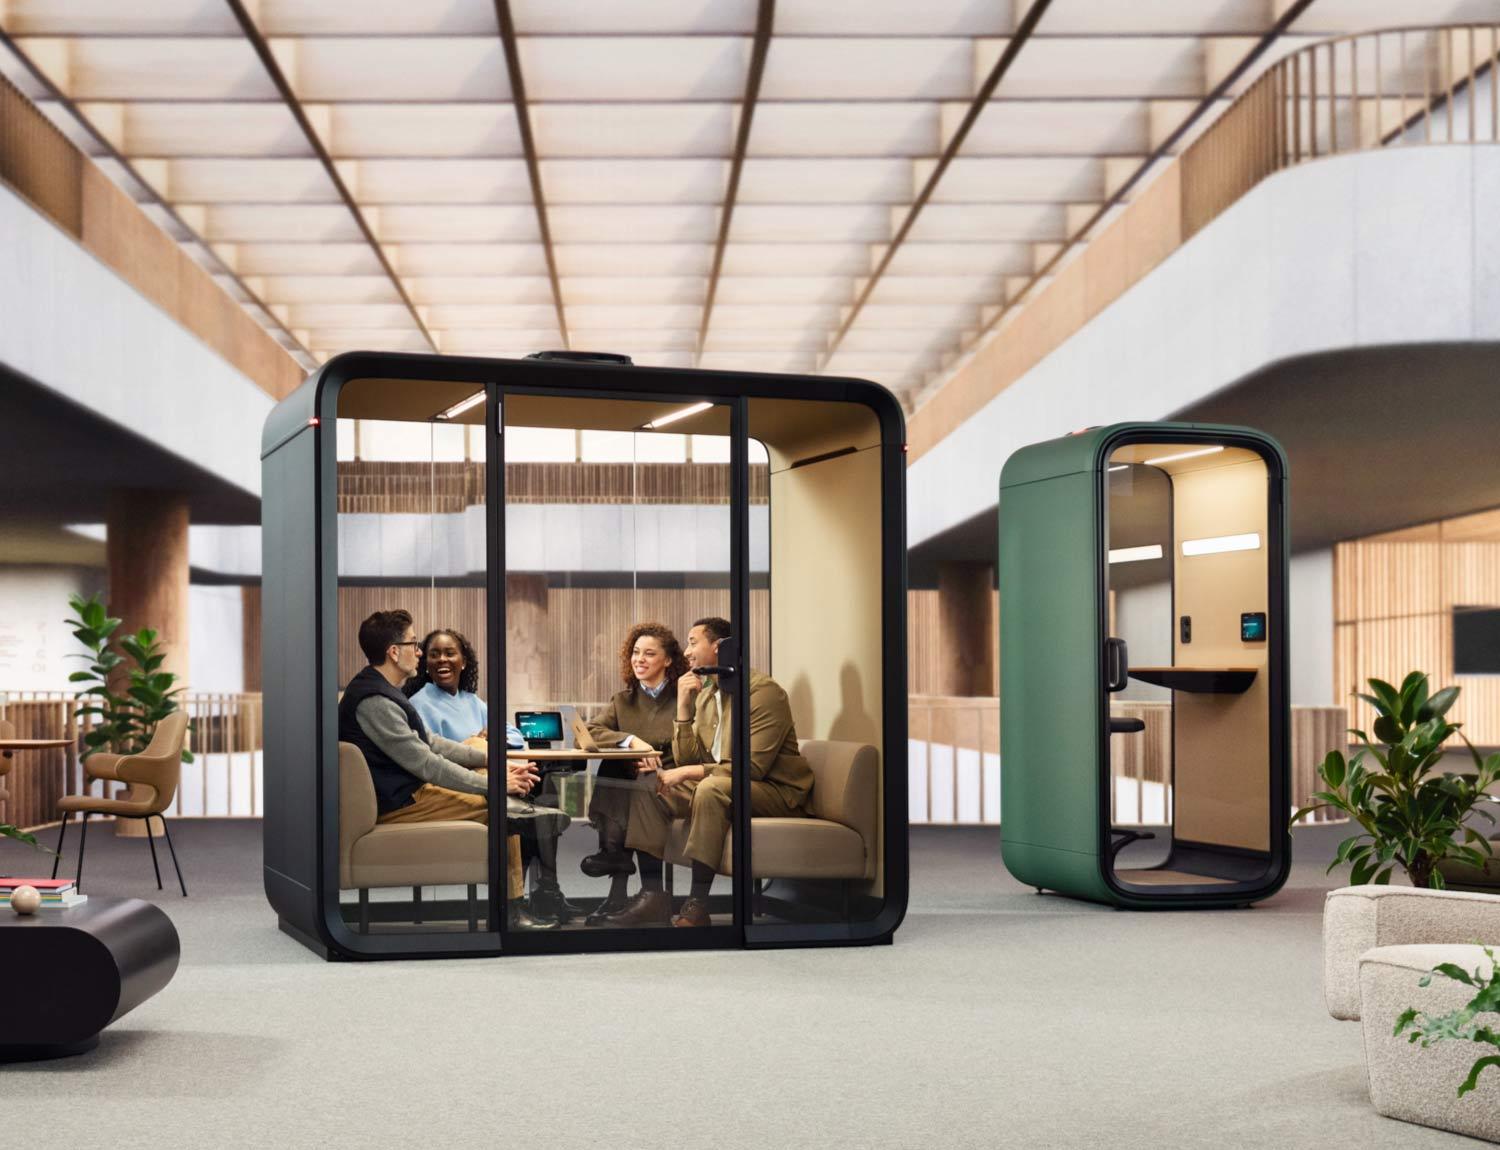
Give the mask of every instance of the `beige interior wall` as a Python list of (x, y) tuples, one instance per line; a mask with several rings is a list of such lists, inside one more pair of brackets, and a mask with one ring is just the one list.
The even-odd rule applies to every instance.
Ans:
[[(1182, 667), (1255, 667), (1258, 672), (1250, 687), (1242, 694), (1197, 694), (1175, 691), (1175, 835), (1182, 839), (1257, 850), (1269, 850), (1269, 719), (1268, 642), (1246, 643), (1240, 641), (1240, 613), (1269, 609), (1267, 468), (1259, 458), (1238, 453), (1219, 464), (1186, 468), (1174, 474), (1175, 617), (1192, 616), (1192, 643), (1182, 645), (1174, 617), (1174, 665)], [(1182, 541), (1250, 532), (1262, 536), (1259, 550), (1184, 557)]]
[[(802, 467), (773, 469), (771, 476), (771, 584), (772, 676), (788, 691), (799, 737), (870, 743), (883, 755), (881, 565), (880, 450), (868, 448)], [(877, 843), (876, 893), (880, 888), (884, 844)]]

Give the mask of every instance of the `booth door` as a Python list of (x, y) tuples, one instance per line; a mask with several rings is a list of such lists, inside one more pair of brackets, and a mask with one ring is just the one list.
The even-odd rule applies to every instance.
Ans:
[[(499, 389), (500, 414), (491, 454), (501, 459), (495, 593), (504, 605), (492, 621), (491, 742), (508, 738), (507, 763), (520, 766), (507, 803), (503, 929), (510, 948), (734, 945), (743, 935), (730, 857), (734, 813), (732, 717), (741, 680), (730, 671), (696, 676), (703, 689), (685, 694), (680, 704), (692, 720), (678, 725), (679, 685), (693, 664), (739, 669), (733, 646), (760, 642), (769, 624), (765, 585), (749, 586), (743, 524), (734, 507), (756, 497), (732, 449), (736, 402), (695, 395), (655, 397), (611, 390), (609, 398), (507, 384)], [(715, 651), (708, 644), (726, 630), (730, 639)]]

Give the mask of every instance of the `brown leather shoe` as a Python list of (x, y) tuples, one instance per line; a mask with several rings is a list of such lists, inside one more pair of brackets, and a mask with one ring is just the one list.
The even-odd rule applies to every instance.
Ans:
[(613, 927), (664, 926), (671, 922), (671, 896), (663, 890), (642, 890), (630, 898), (618, 912), (603, 917), (601, 925)]
[(699, 898), (689, 897), (684, 902), (679, 912), (672, 920), (672, 926), (677, 927), (706, 927), (712, 925), (707, 900)]

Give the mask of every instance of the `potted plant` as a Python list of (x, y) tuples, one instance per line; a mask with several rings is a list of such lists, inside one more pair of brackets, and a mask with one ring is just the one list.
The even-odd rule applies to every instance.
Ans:
[[(1293, 815), (1292, 824), (1314, 811), (1333, 808), (1359, 824), (1360, 832), (1342, 841), (1328, 870), (1349, 863), (1351, 885), (1388, 883), (1396, 865), (1404, 869), (1413, 886), (1443, 888), (1443, 877), (1435, 865), (1441, 859), (1454, 859), (1482, 868), (1491, 853), (1490, 843), (1469, 821), (1476, 816), (1494, 822), (1494, 816), (1481, 806), (1500, 777), (1500, 753), (1484, 758), (1464, 739), (1474, 763), (1473, 773), (1438, 772), (1446, 741), (1459, 732), (1459, 724), (1448, 723), (1445, 716), (1461, 692), (1456, 685), (1429, 695), (1428, 676), (1413, 670), (1397, 688), (1379, 679), (1367, 680), (1372, 693), (1357, 695), (1375, 707), (1374, 739), (1361, 730), (1349, 731), (1364, 745), (1348, 761), (1340, 750), (1330, 751), (1317, 770), (1327, 788), (1312, 795), (1316, 802)], [(1366, 764), (1367, 754), (1376, 765)]]
[[(122, 620), (110, 616), (96, 594), (86, 599), (74, 593), (68, 601), (76, 616), (68, 620), (75, 637), (88, 648), (88, 653), (72, 656), (89, 660), (89, 669), (70, 673), (69, 682), (87, 684), (76, 693), (84, 705), (77, 708), (77, 716), (94, 715), (97, 722), (84, 734), (85, 757), (100, 750), (126, 755), (144, 751), (159, 720), (178, 709), (177, 697), (186, 689), (177, 685), (177, 674), (161, 669), (165, 659), (155, 629), (142, 628), (118, 641), (124, 655), (111, 648), (111, 639)], [(123, 667), (125, 692), (121, 695), (114, 688)], [(182, 761), (192, 762), (192, 752), (183, 749)]]
[[(1484, 976), (1480, 967), (1471, 973), (1452, 963), (1440, 964), (1419, 982), (1421, 987), (1428, 987), (1437, 974), (1475, 988), (1475, 997), (1460, 1009), (1433, 1019), (1415, 1008), (1408, 1008), (1397, 1019), (1393, 1033), (1398, 1036), (1410, 1026), (1409, 1041), (1426, 1048), (1435, 1043), (1448, 1040), (1465, 1040), (1495, 1048), (1496, 1053), (1481, 1055), (1472, 1066), (1467, 1077), (1457, 1088), (1459, 1098), (1477, 1087), (1480, 1074), (1487, 1067), (1500, 1068), (1500, 965), (1492, 949), (1483, 947), (1491, 968), (1489, 977)], [(1494, 1021), (1486, 1024), (1478, 1017), (1483, 1014), (1495, 1015)]]

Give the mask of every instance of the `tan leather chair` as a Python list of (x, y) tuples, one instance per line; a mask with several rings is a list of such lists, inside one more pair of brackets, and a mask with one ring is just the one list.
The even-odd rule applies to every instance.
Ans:
[(172, 857), (183, 896), (187, 893), (164, 813), (173, 800), (180, 778), (181, 758), (188, 722), (188, 714), (178, 709), (159, 721), (146, 749), (138, 754), (121, 756), (98, 754), (101, 761), (96, 767), (98, 777), (131, 784), (131, 792), (125, 797), (82, 795), (64, 796), (57, 805), (62, 817), (53, 874), (56, 878), (70, 814), (78, 811), (83, 815), (79, 857), (75, 881), (80, 891), (88, 819), (91, 814), (144, 819), (159, 890), (163, 889), (151, 826), (152, 816), (158, 817)]
[[(9, 799), (8, 791), (4, 784), (5, 777), (10, 771), (13, 765), (13, 752), (0, 752), (0, 802)], [(7, 720), (0, 719), (0, 739), (10, 739), (15, 737), (15, 727), (13, 723)]]
[[(807, 739), (800, 744), (800, 750), (811, 766), (815, 777), (808, 817), (751, 818), (753, 875), (757, 881), (778, 878), (851, 880), (873, 879), (876, 873), (880, 764), (878, 751), (872, 745)], [(675, 820), (668, 836), (667, 861), (683, 866), (690, 862), (682, 852), (686, 843), (686, 822)], [(717, 870), (722, 874), (732, 874), (732, 832)]]
[[(413, 887), (417, 923), (421, 921), (420, 888), (425, 885), (464, 885), (468, 888), (470, 930), (477, 929), (477, 884), (489, 882), (487, 859), (489, 831), (485, 824), (469, 821), (444, 821), (378, 824), (375, 790), (365, 758), (354, 744), (339, 742), (340, 848), (340, 889), (359, 891), (359, 931), (368, 932), (370, 888)], [(518, 856), (507, 870), (517, 883), (521, 879)], [(513, 837), (512, 852), (518, 855), (520, 839)], [(511, 897), (519, 897), (520, 891), (512, 890)]]

